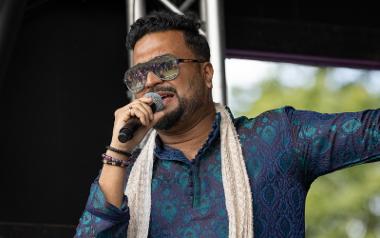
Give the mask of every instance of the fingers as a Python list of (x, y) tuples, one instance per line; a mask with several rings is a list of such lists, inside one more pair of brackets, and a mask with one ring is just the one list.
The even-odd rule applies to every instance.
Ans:
[(142, 125), (146, 126), (149, 125), (150, 121), (150, 118), (149, 113), (147, 109), (140, 105), (132, 107), (130, 109), (131, 116), (133, 116), (139, 118), (142, 124)]
[[(140, 98), (135, 100), (127, 105), (116, 110), (114, 114), (115, 118), (112, 138), (111, 141), (111, 145), (117, 148), (121, 148), (125, 150), (130, 150), (134, 148), (142, 139), (145, 135), (148, 130), (153, 126), (153, 120), (154, 118), (152, 110), (149, 105), (153, 102), (151, 98)], [(120, 142), (118, 138), (121, 128), (126, 125), (126, 123), (133, 117), (138, 118), (143, 126), (137, 130), (134, 134), (132, 139), (126, 142)]]
[(119, 113), (123, 115), (122, 118), (123, 116), (124, 121), (128, 121), (130, 117), (135, 117), (139, 118), (139, 119), (144, 126), (148, 126), (151, 122), (153, 119), (153, 113), (151, 108), (149, 104), (152, 102), (152, 98), (141, 98), (136, 100), (135, 100), (129, 104), (119, 109)]
[(139, 104), (141, 107), (136, 108), (141, 111), (147, 115), (149, 120), (149, 121), (153, 120), (153, 112), (150, 105), (152, 103), (152, 99), (151, 98), (147, 99), (149, 98), (142, 98), (141, 101), (139, 100), (135, 100), (140, 102), (141, 103)]

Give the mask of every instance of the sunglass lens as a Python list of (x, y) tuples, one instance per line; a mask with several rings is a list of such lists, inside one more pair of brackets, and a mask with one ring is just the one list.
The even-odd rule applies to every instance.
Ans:
[(169, 57), (167, 58), (162, 60), (162, 61), (154, 63), (152, 66), (152, 70), (154, 74), (162, 80), (171, 80), (175, 79), (178, 75), (179, 71), (178, 63), (176, 59), (174, 58)]
[(128, 88), (132, 93), (136, 93), (140, 91), (144, 88), (146, 81), (148, 71), (142, 68), (135, 68), (137, 69), (132, 69), (128, 70), (125, 74), (124, 81)]
[(156, 76), (162, 80), (172, 80), (176, 78), (179, 73), (179, 69), (178, 60), (174, 56), (168, 55), (170, 56), (165, 56), (159, 57), (149, 62), (137, 65), (133, 67), (126, 72), (124, 77), (124, 81), (128, 88), (132, 93), (137, 93), (144, 89), (149, 71), (153, 72)]

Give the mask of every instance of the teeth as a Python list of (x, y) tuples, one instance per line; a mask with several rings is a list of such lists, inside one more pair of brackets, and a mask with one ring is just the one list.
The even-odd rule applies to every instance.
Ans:
[(171, 94), (162, 94), (160, 95), (162, 99), (170, 97), (171, 97), (175, 96)]

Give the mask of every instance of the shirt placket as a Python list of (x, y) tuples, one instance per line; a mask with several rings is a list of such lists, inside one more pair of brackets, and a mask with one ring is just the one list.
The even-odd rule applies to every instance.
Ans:
[(200, 205), (201, 198), (200, 195), (200, 187), (199, 168), (199, 160), (193, 160), (190, 165), (189, 177), (190, 181), (189, 180), (190, 193), (190, 197), (192, 205), (193, 208), (201, 206)]

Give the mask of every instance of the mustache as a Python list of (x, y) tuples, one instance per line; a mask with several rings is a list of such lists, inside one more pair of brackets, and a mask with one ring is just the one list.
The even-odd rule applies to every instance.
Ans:
[(163, 91), (167, 92), (171, 92), (177, 95), (177, 92), (175, 88), (166, 86), (156, 86), (152, 88), (151, 92), (157, 93), (158, 92)]

